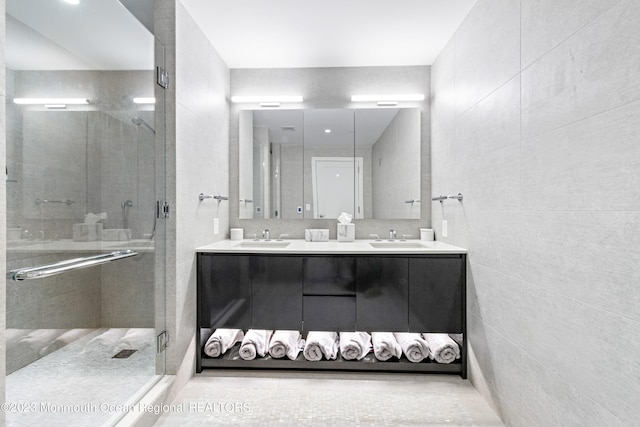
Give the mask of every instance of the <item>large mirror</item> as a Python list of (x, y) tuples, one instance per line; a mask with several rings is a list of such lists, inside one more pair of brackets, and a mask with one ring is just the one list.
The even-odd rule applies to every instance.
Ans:
[(421, 153), (420, 110), (416, 108), (381, 108), (375, 109), (249, 110), (240, 111), (239, 120), (239, 219), (313, 219), (336, 218), (342, 212), (351, 213), (355, 219), (420, 219), (420, 159)]

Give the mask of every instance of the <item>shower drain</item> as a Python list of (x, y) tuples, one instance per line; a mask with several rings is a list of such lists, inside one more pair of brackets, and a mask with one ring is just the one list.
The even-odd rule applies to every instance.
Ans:
[(124, 359), (129, 357), (138, 350), (124, 349), (126, 350), (122, 350), (115, 354), (112, 358)]

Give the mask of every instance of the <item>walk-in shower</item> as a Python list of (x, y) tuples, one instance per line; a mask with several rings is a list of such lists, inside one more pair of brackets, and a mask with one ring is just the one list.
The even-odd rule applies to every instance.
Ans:
[[(10, 411), (5, 413), (7, 426), (42, 425), (112, 425), (128, 413), (127, 409), (164, 375), (165, 353), (160, 345), (165, 330), (165, 222), (156, 219), (156, 200), (164, 200), (164, 137), (153, 129), (163, 129), (164, 93), (155, 82), (155, 68), (164, 66), (161, 44), (116, 0), (81, 2), (78, 7), (61, 1), (6, 0), (6, 65), (7, 227), (11, 232), (7, 242), (6, 341), (6, 402), (33, 402), (52, 411)], [(22, 104), (14, 103), (14, 99), (36, 96), (64, 102)], [(133, 96), (155, 97), (157, 104), (134, 104)], [(83, 43), (74, 44), (78, 39), (67, 34), (81, 34)], [(55, 411), (63, 407), (80, 408), (72, 411)]]

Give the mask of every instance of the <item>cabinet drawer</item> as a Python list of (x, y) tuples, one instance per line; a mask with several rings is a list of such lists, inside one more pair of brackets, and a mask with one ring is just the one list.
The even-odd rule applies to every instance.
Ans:
[(356, 304), (355, 297), (345, 296), (303, 296), (303, 305), (304, 331), (311, 331), (316, 330), (340, 332), (341, 331), (355, 331), (355, 310)]
[(303, 291), (304, 295), (348, 296), (355, 296), (355, 258), (349, 257), (307, 257), (305, 261), (303, 269)]

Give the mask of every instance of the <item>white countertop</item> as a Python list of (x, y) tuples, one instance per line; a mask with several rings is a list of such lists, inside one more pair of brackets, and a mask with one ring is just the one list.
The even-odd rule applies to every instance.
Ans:
[[(255, 241), (249, 239), (240, 241), (225, 240), (196, 248), (196, 252), (211, 253), (266, 253), (273, 254), (277, 253), (286, 254), (467, 254), (467, 249), (458, 247), (437, 241), (430, 241), (410, 240), (402, 241), (396, 240), (392, 242), (385, 240), (380, 241), (363, 239), (352, 242), (340, 242), (336, 240), (331, 240), (327, 242), (308, 242), (302, 239), (271, 240), (267, 242), (263, 240)], [(285, 247), (273, 247), (278, 244)], [(376, 247), (372, 245), (383, 246), (385, 247)]]

